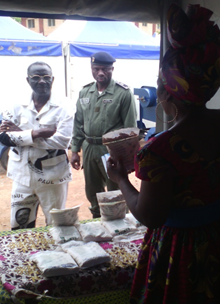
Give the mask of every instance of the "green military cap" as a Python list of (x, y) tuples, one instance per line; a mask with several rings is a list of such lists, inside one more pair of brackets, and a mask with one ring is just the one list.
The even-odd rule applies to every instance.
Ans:
[(97, 52), (91, 55), (91, 64), (106, 65), (111, 65), (116, 61), (115, 58), (113, 58), (110, 54), (106, 52), (100, 51), (101, 52)]

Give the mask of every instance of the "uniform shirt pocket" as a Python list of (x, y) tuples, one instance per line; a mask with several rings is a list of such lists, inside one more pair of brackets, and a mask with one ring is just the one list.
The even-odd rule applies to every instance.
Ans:
[(90, 98), (80, 98), (80, 105), (83, 113), (84, 119), (85, 120), (86, 120), (90, 117), (91, 119), (91, 113), (90, 111), (91, 107), (91, 103)]

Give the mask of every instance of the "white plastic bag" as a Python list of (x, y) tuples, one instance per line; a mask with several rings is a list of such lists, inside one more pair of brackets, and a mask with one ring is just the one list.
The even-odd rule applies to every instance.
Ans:
[(146, 232), (147, 228), (147, 227), (142, 224), (136, 219), (132, 213), (128, 213), (127, 215), (126, 213), (126, 217), (132, 224), (136, 225), (134, 226), (141, 229), (141, 230), (145, 230)]
[(78, 212), (81, 205), (80, 205), (70, 208), (62, 209), (58, 209), (54, 208), (50, 210), (50, 212), (52, 219), (53, 226), (68, 226), (75, 225), (78, 221)]
[(59, 245), (59, 248), (64, 251), (65, 251), (69, 248), (76, 246), (80, 246), (85, 244), (85, 242), (81, 241), (77, 241), (73, 240), (68, 242), (67, 242)]
[(111, 191), (108, 191), (96, 193), (96, 198), (97, 196), (98, 203), (111, 203), (123, 201), (125, 200), (123, 195), (121, 191), (121, 190), (115, 190)]
[(109, 191), (98, 193), (96, 193), (97, 200), (100, 207), (100, 211), (102, 220), (107, 221), (108, 221), (125, 218), (126, 212), (126, 203), (122, 193), (121, 190), (115, 190), (113, 191)]
[(79, 246), (75, 246), (75, 245), (64, 248), (65, 251), (70, 254), (80, 267), (85, 268), (86, 268), (98, 265), (103, 263), (110, 262), (110, 256), (106, 252), (98, 243), (94, 242), (88, 242), (83, 245)]
[(114, 237), (118, 235), (129, 235), (137, 231), (138, 229), (126, 218), (122, 219), (120, 219), (112, 221), (103, 221), (102, 219), (102, 225), (111, 233), (112, 237)]
[(70, 240), (74, 240), (78, 241), (81, 240), (81, 236), (79, 232), (75, 226), (54, 226), (56, 227), (49, 228), (49, 232), (52, 236), (55, 241), (56, 244), (64, 243), (70, 241)]
[(122, 202), (108, 203), (99, 203), (100, 208), (101, 218), (106, 221), (110, 221), (118, 219), (121, 219), (125, 218), (126, 212), (126, 202), (124, 201), (120, 201)]
[(98, 242), (105, 241), (110, 241), (112, 240), (112, 236), (101, 223), (100, 221), (98, 222), (90, 222), (83, 224), (79, 224), (78, 223), (77, 228), (81, 235), (83, 241), (85, 242), (94, 241)]
[(35, 262), (37, 265), (43, 276), (47, 277), (65, 275), (71, 274), (77, 271), (79, 268), (75, 261), (74, 260), (68, 253), (57, 251), (41, 251), (31, 255), (28, 260)]

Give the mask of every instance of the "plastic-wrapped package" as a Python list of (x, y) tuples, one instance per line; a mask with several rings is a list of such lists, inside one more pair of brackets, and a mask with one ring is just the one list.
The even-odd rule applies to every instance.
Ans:
[(100, 211), (102, 220), (109, 221), (117, 219), (121, 219), (125, 218), (126, 212), (126, 203), (122, 193), (120, 190), (113, 190), (115, 191), (111, 191), (101, 192), (96, 194), (98, 203), (100, 207)]
[(75, 225), (78, 221), (78, 212), (81, 205), (80, 205), (70, 208), (62, 209), (58, 209), (54, 208), (50, 210), (50, 212), (52, 219), (53, 226), (68, 226)]
[(112, 131), (105, 134), (102, 137), (103, 144), (107, 146), (109, 152), (112, 158), (116, 161), (119, 159), (123, 159), (123, 162), (128, 172), (130, 172), (134, 171), (134, 157), (139, 148), (139, 135), (140, 131), (139, 128), (123, 128), (121, 129)]
[(59, 245), (59, 248), (64, 251), (65, 251), (69, 248), (71, 247), (84, 245), (86, 242), (82, 241), (77, 241), (74, 240), (67, 242)]
[(54, 226), (56, 227), (49, 228), (49, 232), (52, 236), (55, 241), (56, 244), (64, 243), (70, 241), (70, 240), (74, 240), (78, 241), (82, 240), (81, 236), (79, 232), (75, 226)]
[(126, 213), (126, 218), (130, 221), (132, 221), (130, 222), (136, 226), (134, 227), (139, 227), (143, 225), (134, 217), (132, 213), (128, 213), (127, 215)]
[(113, 238), (119, 235), (129, 235), (134, 233), (138, 231), (138, 229), (126, 218), (122, 219), (120, 219), (112, 221), (103, 221), (102, 219), (102, 225), (109, 231)]
[(108, 191), (104, 192), (96, 193), (96, 198), (97, 196), (98, 203), (111, 203), (123, 201), (125, 200), (123, 195), (121, 191), (122, 190), (114, 190), (112, 191)]
[(90, 222), (83, 224), (79, 224), (78, 223), (77, 228), (81, 235), (83, 241), (87, 242), (92, 241), (100, 242), (101, 241), (110, 241), (112, 240), (112, 236), (105, 228), (101, 223), (101, 222), (96, 221), (98, 222)]
[(135, 227), (139, 228), (139, 230), (146, 231), (147, 229), (147, 227), (142, 224), (136, 219), (132, 213), (128, 213), (127, 215), (126, 213), (126, 217), (133, 225), (134, 223)]
[(74, 246), (76, 245), (66, 247), (64, 250), (71, 255), (73, 259), (74, 259), (81, 268), (87, 268), (95, 266), (104, 263), (110, 262), (111, 259), (107, 252), (97, 243), (95, 242), (88, 242), (83, 245), (79, 246)]
[(113, 221), (111, 220), (121, 219), (125, 218), (126, 212), (126, 202), (124, 201), (120, 201), (122, 202), (108, 203), (101, 203), (99, 204), (100, 208), (101, 218), (106, 221)]
[(79, 267), (74, 260), (68, 253), (59, 251), (41, 251), (31, 255), (28, 260), (35, 262), (37, 265), (43, 276), (47, 277), (65, 275), (71, 274), (76, 272), (79, 268)]

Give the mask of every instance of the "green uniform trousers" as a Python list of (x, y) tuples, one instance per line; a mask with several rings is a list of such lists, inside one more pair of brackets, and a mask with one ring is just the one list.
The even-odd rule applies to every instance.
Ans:
[(104, 166), (102, 162), (101, 156), (108, 152), (105, 146), (101, 145), (97, 145), (85, 143), (83, 146), (83, 163), (85, 182), (85, 189), (87, 198), (91, 204), (90, 210), (94, 217), (100, 217), (100, 211), (97, 200), (96, 193), (103, 192), (107, 189), (107, 191), (117, 190), (119, 189), (118, 185), (110, 180), (107, 176)]

